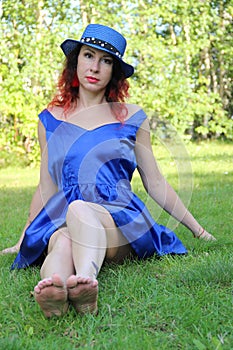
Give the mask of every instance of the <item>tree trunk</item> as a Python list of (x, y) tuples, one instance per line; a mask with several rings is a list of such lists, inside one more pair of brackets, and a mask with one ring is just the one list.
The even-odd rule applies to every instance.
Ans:
[[(43, 18), (43, 16), (42, 9), (44, 4), (43, 0), (39, 0), (37, 4), (36, 15), (36, 35), (35, 39), (36, 43), (39, 43), (41, 41), (42, 37)], [(40, 86), (40, 75), (38, 71), (34, 76), (34, 77), (32, 81), (32, 86), (33, 94), (38, 95), (40, 92), (41, 87)], [(36, 45), (35, 53), (36, 61), (38, 64), (39, 66), (40, 58), (40, 50), (38, 47), (38, 45)]]
[(191, 57), (189, 52), (189, 48), (191, 43), (190, 34), (190, 24), (188, 23), (184, 23), (183, 26), (184, 33), (186, 42), (187, 43), (185, 55), (185, 62), (187, 75), (189, 76), (190, 72), (190, 67)]
[[(224, 89), (224, 78), (225, 74), (224, 65), (224, 50), (222, 49), (220, 49), (219, 56), (218, 55), (219, 67), (219, 94), (222, 100), (222, 101), (224, 108), (226, 107), (224, 99), (224, 94), (225, 96)], [(224, 14), (223, 3), (224, 2), (220, 1), (219, 8), (220, 23), (220, 27), (223, 34), (225, 31), (224, 18)]]
[(177, 45), (177, 41), (173, 26), (171, 23), (169, 26), (170, 36), (171, 34), (172, 43), (174, 46)]

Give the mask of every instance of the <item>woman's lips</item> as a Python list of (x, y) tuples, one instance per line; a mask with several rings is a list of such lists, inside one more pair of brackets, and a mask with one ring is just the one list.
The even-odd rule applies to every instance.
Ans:
[(89, 83), (98, 83), (99, 79), (96, 78), (91, 76), (87, 76), (86, 79), (87, 79)]

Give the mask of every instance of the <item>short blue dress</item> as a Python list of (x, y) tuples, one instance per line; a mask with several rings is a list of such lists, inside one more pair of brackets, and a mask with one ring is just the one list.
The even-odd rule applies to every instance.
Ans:
[(175, 233), (164, 226), (157, 224), (142, 201), (132, 192), (130, 183), (134, 172), (137, 166), (135, 154), (135, 147), (136, 135), (139, 127), (147, 117), (142, 109), (136, 112), (122, 124), (119, 122), (103, 125), (92, 130), (88, 130), (69, 122), (57, 119), (46, 109), (38, 115), (45, 128), (48, 147), (48, 162), (49, 172), (58, 189), (57, 193), (53, 195), (27, 229), (19, 252), (12, 265), (12, 269), (25, 267), (41, 263), (44, 259), (50, 237), (59, 227), (65, 225), (68, 206), (72, 201), (81, 200), (98, 204), (107, 209), (111, 215), (115, 223), (127, 240), (139, 258), (146, 258), (155, 254), (159, 256), (167, 254), (184, 254), (188, 252)]

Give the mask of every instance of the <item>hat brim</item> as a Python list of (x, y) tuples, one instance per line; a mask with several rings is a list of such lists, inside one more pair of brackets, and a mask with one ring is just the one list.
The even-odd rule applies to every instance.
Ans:
[(71, 39), (67, 39), (61, 44), (61, 48), (66, 57), (67, 56), (75, 49), (82, 45), (86, 45), (97, 49), (103, 51), (107, 52), (114, 57), (120, 62), (122, 70), (125, 76), (125, 78), (128, 78), (133, 75), (134, 71), (134, 67), (130, 65), (125, 62), (115, 54), (113, 52), (109, 52), (109, 50), (101, 47), (101, 48), (97, 45), (90, 43), (84, 43), (80, 41)]

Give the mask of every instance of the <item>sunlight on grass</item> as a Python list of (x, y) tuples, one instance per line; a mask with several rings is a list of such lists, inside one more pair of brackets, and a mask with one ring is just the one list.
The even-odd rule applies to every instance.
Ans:
[(5, 187), (6, 188), (18, 188), (35, 186), (38, 184), (39, 178), (39, 169), (37, 168), (21, 168), (7, 167), (9, 168), (0, 169), (0, 189)]

